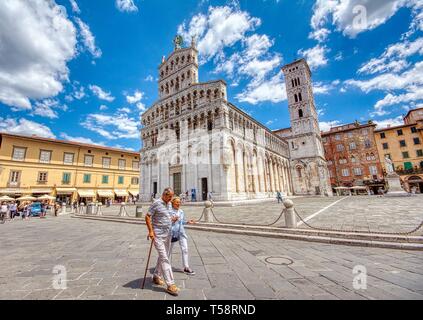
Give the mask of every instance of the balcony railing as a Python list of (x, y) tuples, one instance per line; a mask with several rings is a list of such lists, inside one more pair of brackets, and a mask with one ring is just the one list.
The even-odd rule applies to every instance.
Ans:
[(417, 174), (423, 174), (423, 168), (416, 168), (418, 167), (411, 169), (404, 169), (396, 170), (396, 173), (400, 175), (404, 175)]

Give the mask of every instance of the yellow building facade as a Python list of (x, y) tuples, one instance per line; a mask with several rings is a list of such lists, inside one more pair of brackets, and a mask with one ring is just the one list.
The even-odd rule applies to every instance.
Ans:
[(140, 154), (136, 152), (74, 142), (43, 138), (35, 136), (26, 136), (4, 133), (0, 133), (0, 196), (7, 195), (16, 198), (23, 195), (31, 195), (35, 197), (46, 195), (56, 196), (57, 200), (70, 204), (74, 201), (88, 203), (94, 201), (100, 201), (104, 203), (108, 199), (117, 202), (125, 202), (139, 195), (140, 189), (139, 185), (140, 175), (139, 170)]
[(419, 193), (423, 193), (423, 108), (419, 108), (410, 111), (404, 118), (404, 124), (400, 126), (391, 127), (375, 130), (375, 138), (380, 158), (384, 169), (386, 170), (384, 158), (387, 156), (393, 161), (396, 172), (400, 175), (404, 188), (408, 191), (412, 191), (413, 187)]

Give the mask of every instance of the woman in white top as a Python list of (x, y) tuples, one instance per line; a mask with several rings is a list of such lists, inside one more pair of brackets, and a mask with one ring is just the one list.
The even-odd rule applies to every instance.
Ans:
[(173, 223), (171, 233), (172, 231), (172, 239), (171, 248), (169, 256), (171, 257), (174, 245), (178, 241), (181, 249), (183, 265), (184, 269), (184, 273), (191, 275), (195, 275), (195, 272), (189, 267), (188, 250), (188, 238), (185, 230), (184, 225), (189, 224), (195, 224), (195, 220), (188, 220), (190, 221), (185, 220), (185, 213), (180, 209), (181, 203), (181, 198), (175, 196), (172, 200), (172, 206), (171, 211), (172, 217), (177, 217), (178, 219)]

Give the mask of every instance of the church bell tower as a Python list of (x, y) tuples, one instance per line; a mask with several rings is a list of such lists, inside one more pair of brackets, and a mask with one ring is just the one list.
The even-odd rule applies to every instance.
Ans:
[(301, 59), (284, 66), (282, 70), (284, 74), (290, 115), (291, 129), (290, 135), (287, 139), (289, 143), (291, 159), (291, 164), (294, 188), (295, 194), (332, 195), (329, 173), (323, 147), (318, 117), (315, 104), (312, 86), (311, 73), (310, 69), (305, 59)]

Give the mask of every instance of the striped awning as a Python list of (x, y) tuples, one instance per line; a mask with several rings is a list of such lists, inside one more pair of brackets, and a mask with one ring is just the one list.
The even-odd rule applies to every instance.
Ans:
[(131, 195), (135, 197), (139, 195), (140, 191), (139, 193), (139, 190), (129, 190), (129, 192)]
[(75, 188), (56, 188), (56, 190), (57, 194), (66, 195), (72, 194), (73, 193), (77, 191), (77, 189)]
[(116, 196), (121, 197), (125, 197), (129, 196), (128, 191), (124, 190), (114, 190), (114, 191), (116, 195)]
[(114, 196), (114, 194), (113, 190), (98, 190), (97, 192), (100, 197), (111, 198), (115, 197)]
[(78, 193), (80, 197), (87, 198), (95, 198), (96, 192), (93, 190), (78, 190)]

